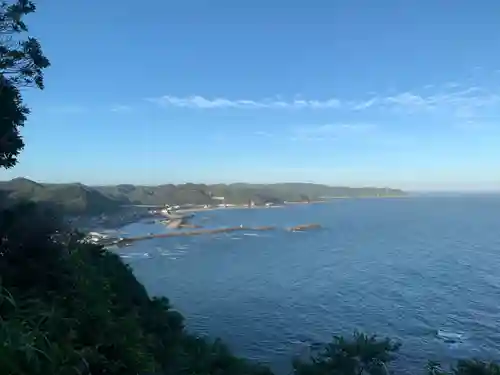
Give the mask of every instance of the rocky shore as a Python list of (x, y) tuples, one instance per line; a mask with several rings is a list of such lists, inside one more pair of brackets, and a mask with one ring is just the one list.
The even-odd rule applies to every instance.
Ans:
[(274, 226), (247, 227), (242, 225), (234, 227), (211, 229), (201, 229), (190, 231), (178, 231), (166, 233), (156, 234), (126, 238), (119, 239), (116, 241), (116, 245), (121, 246), (126, 246), (132, 244), (133, 242), (157, 238), (162, 238), (186, 236), (193, 236), (210, 234), (227, 233), (242, 231), (250, 232), (269, 231), (283, 229), (290, 232), (296, 232), (322, 228), (320, 224), (304, 224), (286, 228), (281, 228)]

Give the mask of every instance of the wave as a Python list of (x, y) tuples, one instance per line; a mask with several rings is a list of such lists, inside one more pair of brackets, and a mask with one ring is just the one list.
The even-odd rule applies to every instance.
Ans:
[(122, 258), (129, 259), (142, 259), (151, 258), (151, 254), (147, 253), (134, 253), (120, 254), (121, 259)]
[(463, 342), (464, 337), (465, 337), (463, 333), (448, 331), (439, 329), (436, 333), (436, 336), (441, 339), (446, 343), (459, 343)]

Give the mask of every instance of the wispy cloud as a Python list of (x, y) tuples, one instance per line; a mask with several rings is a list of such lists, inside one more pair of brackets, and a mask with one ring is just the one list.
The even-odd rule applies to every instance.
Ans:
[(272, 137), (273, 135), (272, 133), (265, 131), (258, 131), (254, 132), (254, 135), (260, 137)]
[(76, 105), (62, 105), (60, 106), (55, 106), (49, 107), (47, 108), (48, 112), (56, 114), (78, 114), (86, 112), (86, 108), (82, 106)]
[(251, 137), (263, 139), (274, 142), (305, 141), (325, 141), (337, 139), (344, 139), (347, 137), (353, 137), (365, 135), (368, 133), (373, 136), (372, 132), (378, 128), (378, 125), (367, 123), (329, 123), (331, 124), (309, 125), (293, 125), (282, 127), (277, 131), (269, 130), (260, 130), (248, 133), (233, 133), (215, 134), (211, 138), (218, 141), (227, 140), (243, 139), (247, 140)]
[(260, 100), (240, 99), (233, 100), (226, 98), (207, 98), (198, 95), (185, 97), (178, 97), (166, 95), (159, 98), (152, 98), (147, 100), (166, 107), (194, 108), (203, 109), (222, 109), (227, 108), (250, 109), (308, 109), (306, 108), (314, 109), (337, 108), (341, 107), (341, 101), (335, 98), (331, 98), (326, 100), (309, 100), (297, 99), (289, 101), (278, 99), (264, 99)]
[(498, 122), (485, 120), (466, 120), (465, 118), (465, 121), (456, 122), (455, 127), (457, 129), (471, 131), (475, 131), (482, 130), (480, 131), (488, 130), (492, 130), (497, 129), (499, 125)]
[(337, 123), (335, 124), (311, 125), (305, 126), (293, 127), (290, 132), (290, 140), (297, 141), (321, 141), (337, 139), (349, 136), (365, 134), (376, 129), (378, 127), (374, 124), (364, 123)]
[(132, 107), (125, 105), (116, 105), (111, 108), (111, 112), (120, 113), (126, 112), (130, 112), (132, 109)]
[(270, 99), (232, 99), (225, 97), (210, 98), (199, 95), (180, 97), (168, 95), (157, 98), (151, 98), (146, 100), (167, 108), (182, 108), (206, 110), (229, 109), (253, 110), (260, 109), (287, 110), (330, 110), (358, 112), (372, 110), (392, 110), (411, 113), (426, 111), (448, 111), (452, 113), (461, 108), (467, 108), (471, 110), (489, 107), (500, 106), (500, 91), (497, 92), (474, 86), (466, 87), (457, 82), (449, 82), (439, 86), (427, 85), (424, 90), (395, 92), (389, 95), (375, 94), (367, 98), (343, 99), (336, 97), (332, 97), (324, 99), (314, 98), (305, 99), (301, 98), (287, 99), (277, 97)]
[(364, 101), (358, 102), (352, 102), (350, 103), (350, 107), (352, 110), (357, 111), (365, 110), (369, 108), (377, 105), (381, 103), (381, 99), (378, 97), (374, 97), (372, 98)]
[(367, 100), (354, 103), (351, 108), (355, 110), (365, 110), (370, 109), (393, 110), (407, 113), (428, 112), (445, 112), (452, 115), (465, 112), (471, 114), (478, 110), (489, 108), (494, 108), (500, 105), (500, 93), (496, 93), (485, 90), (478, 87), (470, 87), (460, 90), (445, 90), (432, 94), (424, 95), (410, 91), (406, 92), (402, 92), (394, 95), (382, 97), (375, 97)]

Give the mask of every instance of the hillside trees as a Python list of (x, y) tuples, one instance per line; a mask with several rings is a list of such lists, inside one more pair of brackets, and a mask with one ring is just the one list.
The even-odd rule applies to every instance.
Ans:
[(24, 145), (19, 129), (24, 125), (29, 113), (28, 107), (24, 105), (21, 94), (21, 88), (28, 87), (44, 88), (43, 73), (44, 69), (50, 66), (50, 62), (44, 55), (40, 44), (37, 39), (27, 36), (28, 28), (24, 21), (25, 17), (36, 10), (34, 3), (27, 0), (19, 0), (12, 2), (4, 1), (0, 2), (0, 167), (11, 168), (17, 163), (17, 158)]
[[(32, 203), (24, 203), (0, 211), (0, 371), (2, 375), (92, 375), (183, 374), (218, 374), (222, 375), (267, 374), (266, 370), (233, 356), (219, 341), (212, 342), (184, 332), (183, 317), (172, 309), (167, 299), (150, 298), (141, 284), (137, 281), (129, 267), (122, 263), (119, 256), (97, 246), (80, 242), (81, 236), (62, 227), (60, 222), (47, 211)], [(50, 65), (37, 40), (30, 37), (22, 39), (28, 30), (23, 18), (36, 10), (33, 2), (24, 0), (0, 2), (0, 168), (12, 168), (17, 162), (17, 158), (24, 145), (19, 131), (26, 121), (29, 110), (23, 103), (21, 89), (29, 87), (44, 89), (43, 70)]]
[[(0, 211), (0, 375), (133, 375), (142, 374), (201, 375), (271, 375), (267, 368), (252, 364), (233, 355), (220, 340), (212, 341), (190, 334), (184, 328), (183, 317), (174, 310), (166, 298), (150, 298), (143, 286), (117, 255), (98, 246), (82, 243), (79, 234), (64, 230), (56, 218), (31, 203)], [(23, 144), (19, 131), (26, 120), (29, 110), (23, 103), (21, 93), (23, 87), (43, 88), (43, 71), (50, 63), (43, 54), (39, 42), (32, 38), (21, 39), (28, 29), (23, 18), (36, 10), (32, 1), (0, 2), (0, 167), (9, 168), (15, 165)], [(294, 361), (295, 375), (344, 375), (385, 374), (398, 346), (389, 341), (356, 334), (353, 339), (336, 338), (308, 361)], [(494, 364), (463, 360), (451, 373), (457, 375), (500, 375), (499, 367)], [(429, 375), (448, 375), (436, 363), (429, 366)]]

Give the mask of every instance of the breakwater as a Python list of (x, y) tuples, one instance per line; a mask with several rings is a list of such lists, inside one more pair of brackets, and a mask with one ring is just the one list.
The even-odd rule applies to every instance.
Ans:
[(239, 231), (253, 232), (256, 231), (267, 231), (283, 229), (292, 232), (302, 231), (321, 228), (321, 224), (304, 224), (286, 228), (282, 228), (275, 226), (261, 226), (255, 227), (241, 226), (224, 228), (210, 229), (200, 229), (189, 231), (179, 231), (157, 234), (153, 234), (128, 238), (124, 238), (117, 241), (117, 245), (124, 246), (139, 241), (157, 238), (162, 238), (186, 236), (193, 236), (209, 234), (228, 233)]

